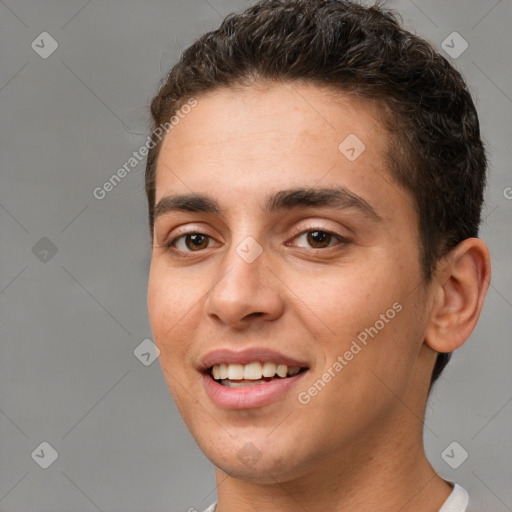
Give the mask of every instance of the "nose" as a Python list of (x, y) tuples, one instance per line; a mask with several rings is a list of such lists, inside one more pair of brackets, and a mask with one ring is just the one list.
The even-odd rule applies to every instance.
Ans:
[[(215, 322), (239, 330), (246, 328), (250, 325), (276, 319), (283, 313), (284, 303), (281, 295), (280, 284), (274, 273), (270, 268), (266, 252), (254, 239), (248, 237), (248, 243), (241, 242), (237, 246), (233, 245), (227, 253), (222, 266), (219, 266), (219, 273), (216, 283), (208, 294), (205, 302), (206, 314)], [(255, 244), (259, 251), (255, 253), (256, 249)]]

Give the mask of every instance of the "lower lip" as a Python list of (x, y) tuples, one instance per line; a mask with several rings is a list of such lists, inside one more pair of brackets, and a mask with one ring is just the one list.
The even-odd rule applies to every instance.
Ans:
[(207, 394), (214, 404), (222, 408), (229, 409), (246, 409), (262, 407), (270, 404), (289, 392), (294, 385), (299, 381), (306, 372), (304, 371), (294, 376), (285, 378), (276, 378), (263, 384), (238, 388), (232, 388), (222, 385), (216, 381), (208, 374), (203, 374), (203, 381)]

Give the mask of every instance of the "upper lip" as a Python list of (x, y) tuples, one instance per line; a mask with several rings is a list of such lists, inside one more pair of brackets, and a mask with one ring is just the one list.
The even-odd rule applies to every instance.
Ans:
[(236, 350), (227, 348), (212, 350), (200, 359), (199, 364), (199, 371), (205, 371), (215, 365), (224, 364), (248, 364), (254, 362), (272, 362), (278, 364), (286, 365), (289, 367), (296, 367), (307, 368), (308, 364), (304, 361), (299, 359), (287, 356), (275, 350), (259, 347)]

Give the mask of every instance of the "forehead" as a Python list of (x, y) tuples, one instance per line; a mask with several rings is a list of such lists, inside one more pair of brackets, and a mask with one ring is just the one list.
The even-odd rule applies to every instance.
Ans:
[(206, 192), (214, 190), (216, 196), (221, 194), (236, 201), (237, 195), (241, 192), (258, 195), (264, 190), (276, 190), (298, 186), (305, 187), (342, 185), (363, 193), (365, 189), (380, 182), (384, 185), (397, 187), (389, 175), (387, 162), (388, 136), (381, 122), (382, 111), (375, 102), (359, 100), (339, 92), (311, 85), (284, 83), (240, 89), (219, 89), (197, 97), (197, 106), (187, 110), (165, 138), (157, 164), (156, 189), (156, 201), (172, 192)]
[[(374, 149), (384, 149), (386, 134), (381, 125), (382, 109), (376, 101), (358, 99), (342, 92), (307, 84), (281, 83), (240, 89), (223, 88), (214, 90), (198, 97), (196, 106), (182, 113), (164, 141), (162, 153), (179, 147), (182, 151), (191, 146), (215, 145), (211, 150), (222, 147), (225, 155), (231, 143), (236, 140), (239, 145), (244, 142), (244, 152), (251, 148), (251, 138), (268, 143), (265, 149), (269, 150), (272, 142), (289, 142), (290, 146), (298, 139), (312, 149), (323, 147), (337, 150), (339, 144), (346, 136), (353, 134), (375, 145)], [(249, 157), (263, 149), (253, 146)], [(237, 147), (230, 147), (234, 154)]]

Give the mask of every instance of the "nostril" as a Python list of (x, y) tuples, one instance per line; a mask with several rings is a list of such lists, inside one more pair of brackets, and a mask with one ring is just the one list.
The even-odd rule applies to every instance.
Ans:
[(249, 314), (244, 318), (259, 317), (263, 315), (265, 314), (262, 312), (254, 312)]

